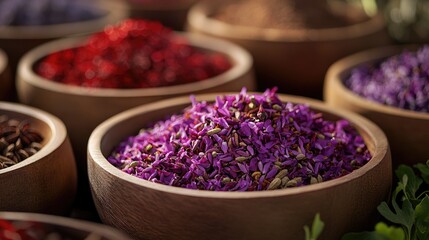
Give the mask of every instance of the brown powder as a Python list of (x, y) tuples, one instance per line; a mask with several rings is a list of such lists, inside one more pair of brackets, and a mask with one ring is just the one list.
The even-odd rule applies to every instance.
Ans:
[(229, 2), (215, 12), (212, 17), (225, 22), (236, 25), (264, 28), (291, 29), (298, 29), (302, 28), (313, 29), (341, 27), (364, 21), (368, 18), (360, 9), (348, 7), (338, 8), (333, 9), (326, 1), (318, 0), (238, 0)]

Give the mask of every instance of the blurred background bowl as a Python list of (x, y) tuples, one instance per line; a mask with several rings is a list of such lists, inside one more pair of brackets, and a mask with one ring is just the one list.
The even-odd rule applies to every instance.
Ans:
[(161, 1), (157, 0), (112, 0), (115, 1), (119, 1), (124, 3), (129, 11), (130, 18), (146, 19), (160, 21), (162, 24), (175, 30), (183, 30), (186, 22), (187, 15), (189, 10), (198, 0), (165, 0)]
[(64, 124), (56, 117), (44, 111), (23, 105), (14, 103), (0, 102), (0, 115), (6, 115), (10, 118), (21, 120), (28, 120), (33, 128), (44, 138), (42, 144), (43, 146), (40, 151), (16, 164), (6, 168), (0, 169), (0, 181), (2, 184), (0, 187), (0, 211), (23, 211), (58, 214), (65, 214), (69, 212), (74, 201), (76, 192), (77, 179), (76, 166), (71, 147)]
[[(13, 79), (15, 79), (15, 75), (20, 58), (28, 51), (39, 45), (52, 40), (73, 35), (79, 35), (92, 33), (102, 30), (106, 25), (115, 23), (128, 17), (128, 12), (122, 8), (120, 3), (109, 2), (107, 1), (95, 0), (93, 4), (99, 9), (105, 13), (101, 17), (91, 20), (76, 22), (47, 25), (19, 26), (0, 26), (0, 47), (5, 51), (9, 58), (9, 64)], [(13, 87), (7, 91), (15, 91), (13, 83)], [(15, 93), (13, 97), (17, 97)]]
[(428, 146), (429, 132), (429, 113), (417, 112), (389, 106), (366, 99), (353, 92), (344, 85), (344, 80), (349, 77), (352, 69), (364, 64), (374, 64), (384, 60), (389, 57), (400, 54), (405, 49), (412, 50), (416, 50), (417, 46), (409, 46), (398, 45), (372, 49), (355, 54), (342, 59), (334, 63), (329, 69), (326, 76), (324, 90), (324, 98), (327, 104), (335, 108), (343, 108), (361, 114), (376, 123), (385, 133), (389, 141), (392, 153), (392, 158), (394, 165), (403, 164), (413, 165), (417, 163), (425, 163), (429, 158), (429, 150)]
[(8, 58), (5, 52), (1, 49), (0, 50), (0, 100), (6, 100), (10, 98), (12, 86), (14, 83), (10, 75), (9, 68), (9, 63)]
[(14, 226), (23, 228), (25, 229), (32, 226), (37, 230), (42, 231), (48, 231), (52, 233), (56, 233), (62, 237), (59, 238), (45, 238), (48, 239), (63, 239), (86, 240), (130, 240), (132, 239), (115, 229), (108, 226), (85, 221), (50, 215), (43, 214), (10, 212), (0, 212), (0, 221), (6, 221), (13, 224)]
[[(309, 104), (312, 109), (324, 114), (325, 119), (335, 120), (341, 118), (348, 119), (363, 137), (366, 144), (373, 157), (367, 164), (349, 174), (339, 178), (321, 183), (300, 187), (269, 191), (243, 192), (216, 192), (201, 190), (194, 190), (160, 184), (140, 179), (123, 172), (114, 166), (106, 159), (120, 142), (127, 137), (138, 133), (142, 127), (180, 111), (191, 104), (188, 97), (179, 97), (134, 108), (116, 115), (102, 123), (93, 131), (88, 144), (88, 171), (91, 189), (97, 209), (102, 221), (126, 232), (137, 239), (274, 239), (304, 239), (303, 225), (310, 225), (315, 214), (319, 212), (326, 225), (321, 239), (339, 239), (346, 232), (362, 229), (374, 219), (377, 205), (387, 197), (390, 190), (392, 173), (389, 147), (384, 133), (374, 124), (364, 118), (350, 112), (334, 109), (321, 102), (300, 97), (280, 95), (282, 101)], [(197, 100), (213, 101), (218, 94), (197, 95)]]
[[(187, 27), (190, 31), (229, 40), (247, 49), (254, 57), (258, 88), (261, 92), (268, 87), (278, 86), (280, 92), (318, 98), (322, 99), (323, 80), (329, 66), (338, 59), (358, 51), (377, 46), (384, 45), (390, 42), (383, 17), (381, 13), (369, 18), (365, 21), (344, 27), (311, 29), (286, 29), (262, 28), (236, 25), (216, 19), (212, 16), (230, 1), (226, 0), (215, 1), (205, 0), (197, 3), (189, 11), (187, 22)], [(337, 11), (345, 15), (353, 15), (356, 9), (350, 6), (342, 4)]]
[(20, 102), (43, 109), (56, 115), (63, 120), (68, 130), (76, 158), (79, 172), (79, 180), (84, 182), (87, 177), (86, 158), (87, 141), (91, 133), (96, 126), (109, 117), (132, 107), (151, 102), (176, 96), (197, 93), (239, 90), (245, 85), (249, 90), (255, 90), (255, 82), (252, 67), (252, 59), (249, 53), (240, 47), (230, 43), (208, 37), (185, 33), (183, 35), (188, 41), (190, 45), (209, 52), (218, 52), (226, 55), (232, 64), (231, 68), (223, 73), (208, 79), (191, 83), (154, 88), (124, 89), (89, 88), (67, 85), (42, 78), (34, 72), (33, 67), (39, 60), (51, 53), (65, 49), (77, 47), (84, 42), (84, 38), (73, 38), (54, 41), (34, 49), (24, 56), (19, 66), (17, 80), (17, 89)]

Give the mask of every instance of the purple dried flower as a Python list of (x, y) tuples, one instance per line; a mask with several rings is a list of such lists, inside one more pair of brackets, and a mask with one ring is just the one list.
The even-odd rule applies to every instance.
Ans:
[(313, 112), (307, 105), (287, 103), (282, 103), (275, 93), (276, 89), (267, 90), (262, 94), (250, 95), (243, 89), (240, 94), (227, 96), (217, 97), (214, 103), (198, 102), (191, 96), (192, 105), (184, 110), (181, 115), (174, 115), (165, 121), (161, 121), (122, 142), (108, 159), (111, 163), (125, 172), (140, 178), (158, 183), (194, 189), (221, 191), (253, 191), (300, 186), (328, 180), (345, 175), (365, 164), (371, 157), (362, 138), (347, 120), (340, 120), (335, 122), (324, 120), (322, 114)]
[(399, 55), (393, 56), (375, 65), (363, 65), (352, 70), (351, 75), (344, 83), (351, 90), (364, 98), (390, 106), (421, 112), (429, 112), (429, 45), (421, 47), (417, 52), (405, 51)]

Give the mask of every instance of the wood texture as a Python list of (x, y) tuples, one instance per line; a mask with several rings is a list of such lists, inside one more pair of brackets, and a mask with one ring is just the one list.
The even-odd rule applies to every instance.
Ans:
[[(319, 211), (326, 225), (322, 238), (326, 240), (339, 239), (342, 234), (349, 231), (362, 230), (363, 226), (372, 222), (378, 204), (388, 196), (390, 190), (392, 173), (389, 147), (385, 135), (375, 124), (353, 113), (333, 109), (318, 101), (310, 99), (281, 95), (282, 101), (310, 104), (311, 108), (324, 113), (326, 118), (334, 119), (343, 118), (350, 120), (363, 137), (373, 157), (366, 165), (346, 176), (322, 183), (296, 188), (255, 192), (217, 192), (193, 190), (153, 183), (124, 173), (109, 163), (106, 158), (118, 143), (125, 138), (138, 132), (144, 125), (177, 112), (190, 104), (188, 97), (175, 98), (134, 108), (114, 116), (101, 124), (93, 131), (88, 144), (88, 170), (91, 188), (98, 212), (103, 222), (123, 230), (137, 239), (255, 239), (304, 239), (303, 225), (310, 225), (314, 216)], [(214, 101), (216, 94), (196, 96), (198, 100)]]
[(65, 214), (69, 212), (75, 197), (77, 181), (76, 166), (71, 146), (68, 139), (66, 129), (63, 123), (56, 117), (43, 111), (19, 104), (13, 103), (0, 102), (0, 115), (5, 114), (11, 118), (15, 118), (21, 120), (28, 119), (34, 128), (41, 134), (44, 139), (42, 143), (43, 148), (32, 156), (15, 165), (0, 170), (0, 211), (21, 211), (60, 214)]
[(423, 163), (429, 160), (429, 113), (416, 112), (388, 106), (364, 99), (351, 91), (344, 86), (343, 81), (350, 73), (351, 69), (361, 64), (368, 63), (372, 63), (383, 60), (387, 57), (401, 53), (405, 49), (415, 50), (417, 46), (391, 46), (389, 47), (379, 48), (361, 52), (340, 60), (331, 66), (326, 76), (324, 91), (324, 99), (330, 105), (337, 108), (341, 108), (353, 111), (362, 115), (375, 122), (386, 134), (390, 144), (394, 166), (401, 164), (413, 165), (417, 163)]
[[(37, 223), (42, 225), (42, 230), (44, 226), (51, 231), (53, 230), (61, 234), (66, 234), (74, 237), (73, 239), (90, 239), (86, 237), (91, 233), (95, 234), (101, 237), (103, 237), (99, 239), (107, 240), (131, 240), (129, 237), (115, 229), (108, 226), (85, 221), (51, 215), (31, 213), (7, 212), (0, 212), (0, 219), (4, 219), (10, 221), (24, 222), (28, 222)], [(100, 238), (90, 238), (93, 239), (98, 239)]]
[(11, 94), (12, 89), (13, 81), (9, 71), (9, 61), (7, 56), (5, 52), (1, 49), (0, 50), (0, 100), (7, 100), (11, 97), (12, 93)]
[(112, 0), (115, 1), (125, 2), (129, 11), (130, 18), (136, 18), (140, 19), (153, 20), (161, 22), (162, 24), (175, 30), (182, 31), (185, 25), (188, 12), (191, 6), (199, 0), (190, 0), (168, 1), (154, 1), (146, 2), (142, 1), (139, 4), (138, 1), (128, 0)]
[(322, 97), (323, 82), (326, 71), (333, 62), (352, 53), (369, 48), (387, 44), (389, 40), (384, 21), (382, 16), (378, 15), (365, 22), (345, 27), (324, 29), (267, 29), (235, 25), (213, 19), (213, 13), (229, 0), (220, 0), (216, 1), (206, 0), (198, 3), (192, 7), (188, 14), (187, 25), (188, 30), (232, 41), (242, 46), (251, 53), (255, 61), (255, 70), (258, 82), (258, 87), (262, 92), (267, 87), (278, 86), (280, 91), (284, 93), (320, 98)]

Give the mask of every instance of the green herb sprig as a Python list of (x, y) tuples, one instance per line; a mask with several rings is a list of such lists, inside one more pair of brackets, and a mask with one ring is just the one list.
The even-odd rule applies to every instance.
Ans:
[(418, 164), (414, 166), (420, 174), (416, 174), (412, 168), (405, 165), (400, 165), (395, 172), (396, 176), (399, 180), (397, 185), (392, 194), (391, 207), (386, 202), (382, 202), (377, 208), (378, 212), (390, 223), (381, 222), (377, 223), (374, 231), (369, 232), (349, 233), (343, 236), (342, 240), (429, 240), (429, 160), (424, 164)]

